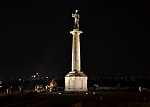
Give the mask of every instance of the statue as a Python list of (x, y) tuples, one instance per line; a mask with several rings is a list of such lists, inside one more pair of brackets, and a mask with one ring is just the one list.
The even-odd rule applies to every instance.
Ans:
[(72, 14), (72, 17), (74, 17), (74, 29), (79, 29), (79, 17), (80, 17), (78, 13), (78, 10), (75, 10), (75, 14)]

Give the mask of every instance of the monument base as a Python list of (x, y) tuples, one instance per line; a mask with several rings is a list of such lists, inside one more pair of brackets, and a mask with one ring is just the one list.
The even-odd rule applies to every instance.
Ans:
[(78, 92), (81, 91), (88, 91), (87, 86), (87, 76), (82, 72), (76, 72), (72, 71), (68, 73), (65, 78), (65, 91), (75, 92), (78, 91)]

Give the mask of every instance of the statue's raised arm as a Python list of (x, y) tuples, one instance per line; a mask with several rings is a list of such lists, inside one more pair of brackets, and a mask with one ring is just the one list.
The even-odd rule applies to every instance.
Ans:
[(76, 9), (74, 14), (72, 14), (72, 16), (74, 19), (74, 29), (79, 29), (79, 19), (80, 17), (78, 13), (78, 9), (77, 11)]

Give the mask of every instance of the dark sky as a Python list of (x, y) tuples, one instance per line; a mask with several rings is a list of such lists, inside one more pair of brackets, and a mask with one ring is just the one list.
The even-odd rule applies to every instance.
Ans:
[(80, 30), (84, 31), (81, 37), (81, 68), (86, 75), (90, 78), (101, 76), (150, 76), (150, 36), (150, 20), (150, 2), (142, 0), (127, 0), (117, 0), (105, 0), (97, 2), (96, 1), (68, 0), (65, 1), (61, 0), (53, 0), (55, 1), (47, 0), (36, 1), (28, 0), (18, 0), (16, 1), (12, 0), (8, 1), (4, 0), (0, 2), (0, 73), (0, 78), (29, 78), (33, 74), (37, 72), (42, 76), (48, 76), (52, 78), (64, 78), (67, 73), (71, 70), (71, 50), (72, 36), (69, 32), (73, 29), (73, 19), (71, 16), (75, 9), (78, 9), (80, 14)]

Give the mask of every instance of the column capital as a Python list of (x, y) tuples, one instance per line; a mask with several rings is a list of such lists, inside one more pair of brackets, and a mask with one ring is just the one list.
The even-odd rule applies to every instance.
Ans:
[(82, 31), (81, 31), (78, 29), (72, 29), (74, 30), (69, 32), (74, 35), (75, 33), (80, 34), (84, 32)]

